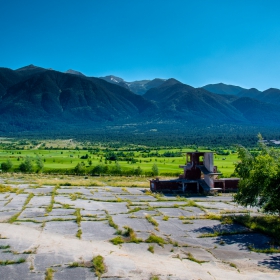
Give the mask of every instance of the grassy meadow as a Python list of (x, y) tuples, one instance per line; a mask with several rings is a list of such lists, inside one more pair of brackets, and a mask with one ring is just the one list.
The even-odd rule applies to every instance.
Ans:
[[(158, 166), (159, 175), (168, 176), (177, 176), (183, 172), (179, 165), (184, 165), (186, 161), (186, 152), (191, 152), (196, 150), (188, 147), (176, 148), (157, 148), (133, 145), (113, 147), (108, 147), (108, 145), (84, 143), (79, 143), (72, 140), (26, 141), (10, 141), (2, 139), (0, 150), (0, 163), (10, 160), (13, 164), (12, 171), (17, 171), (20, 165), (27, 157), (31, 158), (35, 171), (36, 167), (36, 158), (41, 158), (44, 166), (43, 171), (45, 173), (51, 172), (60, 173), (68, 172), (73, 174), (73, 170), (78, 163), (83, 163), (88, 174), (89, 174), (93, 167), (101, 164), (109, 166), (114, 166), (117, 162), (123, 170), (136, 168), (140, 167), (144, 174), (150, 172), (154, 164)], [(225, 150), (219, 149), (219, 151), (214, 151), (214, 163), (223, 174), (224, 178), (230, 176), (234, 170), (234, 165), (238, 160), (236, 152), (229, 150)], [(211, 151), (209, 150), (197, 147), (199, 151)], [(117, 160), (113, 159), (117, 154)]]

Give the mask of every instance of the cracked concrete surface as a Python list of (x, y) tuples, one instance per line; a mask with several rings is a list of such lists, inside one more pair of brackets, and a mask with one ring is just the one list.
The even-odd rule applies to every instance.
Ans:
[[(186, 203), (173, 196), (157, 198), (144, 192), (141, 188), (129, 188), (85, 186), (64, 186), (57, 189), (51, 211), (47, 212), (54, 186), (32, 186), (19, 181), (23, 193), (0, 193), (0, 260), (18, 261), (21, 257), (25, 262), (6, 265), (0, 265), (0, 278), (4, 280), (9, 279), (45, 279), (45, 273), (48, 268), (53, 268), (53, 279), (61, 280), (72, 279), (97, 279), (91, 266), (69, 268), (73, 262), (91, 264), (92, 258), (102, 254), (108, 271), (102, 275), (102, 279), (149, 279), (153, 274), (162, 279), (244, 279), (280, 279), (280, 254), (262, 254), (249, 251), (248, 244), (267, 246), (270, 237), (249, 231), (243, 226), (232, 224), (222, 224), (217, 220), (203, 219), (204, 213), (226, 213), (231, 212), (239, 214), (245, 210), (257, 214), (255, 209), (248, 210), (234, 204), (230, 195), (202, 197), (191, 197), (201, 208), (186, 205)], [(165, 239), (165, 246), (145, 242), (114, 245), (109, 240), (117, 236), (116, 229), (109, 225), (109, 216), (121, 231), (125, 225), (131, 227), (143, 242), (152, 233)], [(198, 238), (202, 234), (216, 231), (238, 232), (236, 234), (214, 237)], [(159, 225), (154, 225), (145, 218), (150, 214)], [(13, 223), (7, 222), (15, 214), (19, 214)], [(34, 197), (26, 204), (29, 193), (33, 193)], [(81, 221), (77, 218), (76, 209), (80, 209)], [(153, 247), (154, 253), (148, 251), (149, 245)], [(78, 229), (82, 235), (77, 237)]]

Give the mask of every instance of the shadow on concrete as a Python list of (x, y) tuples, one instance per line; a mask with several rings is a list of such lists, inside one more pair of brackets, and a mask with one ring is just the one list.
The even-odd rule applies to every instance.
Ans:
[(248, 246), (251, 246), (257, 248), (269, 248), (270, 240), (270, 238), (264, 235), (256, 233), (249, 233), (249, 234), (240, 233), (238, 234), (228, 235), (218, 236), (216, 239), (215, 243), (220, 244), (222, 243), (228, 245), (235, 245), (240, 249), (244, 249), (248, 250)]
[(217, 225), (211, 226), (207, 226), (203, 227), (193, 230), (193, 232), (198, 232), (202, 234), (206, 233), (223, 232), (233, 233), (234, 232), (246, 231), (248, 229), (244, 227), (236, 224), (219, 224)]
[(264, 261), (259, 261), (258, 264), (261, 265), (268, 267), (272, 269), (275, 269), (280, 270), (280, 254), (275, 255), (277, 256), (271, 255), (269, 255), (268, 258), (263, 260)]

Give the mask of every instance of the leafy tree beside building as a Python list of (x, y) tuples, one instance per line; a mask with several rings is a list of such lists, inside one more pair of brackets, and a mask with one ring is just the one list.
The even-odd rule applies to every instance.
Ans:
[(276, 214), (280, 215), (280, 152), (276, 149), (267, 147), (263, 141), (261, 135), (259, 135), (259, 145), (260, 149), (259, 153), (255, 154), (252, 153), (243, 147), (238, 147), (238, 154), (240, 161), (236, 166), (235, 172), (240, 178), (238, 193), (234, 196), (236, 202), (244, 206), (255, 206), (261, 208), (265, 213)]

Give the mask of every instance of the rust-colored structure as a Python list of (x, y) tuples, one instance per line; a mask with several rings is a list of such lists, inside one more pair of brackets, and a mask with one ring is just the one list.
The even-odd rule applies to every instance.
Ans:
[(184, 169), (184, 174), (180, 175), (178, 179), (170, 180), (162, 180), (156, 179), (150, 180), (150, 188), (152, 192), (160, 191), (158, 192), (167, 191), (197, 192), (208, 192), (221, 190), (222, 191), (232, 191), (237, 190), (239, 178), (224, 178), (218, 179), (218, 176), (222, 174), (222, 173), (217, 172), (217, 166), (214, 166), (213, 156), (213, 152), (190, 152), (186, 154), (186, 165), (179, 166)]

